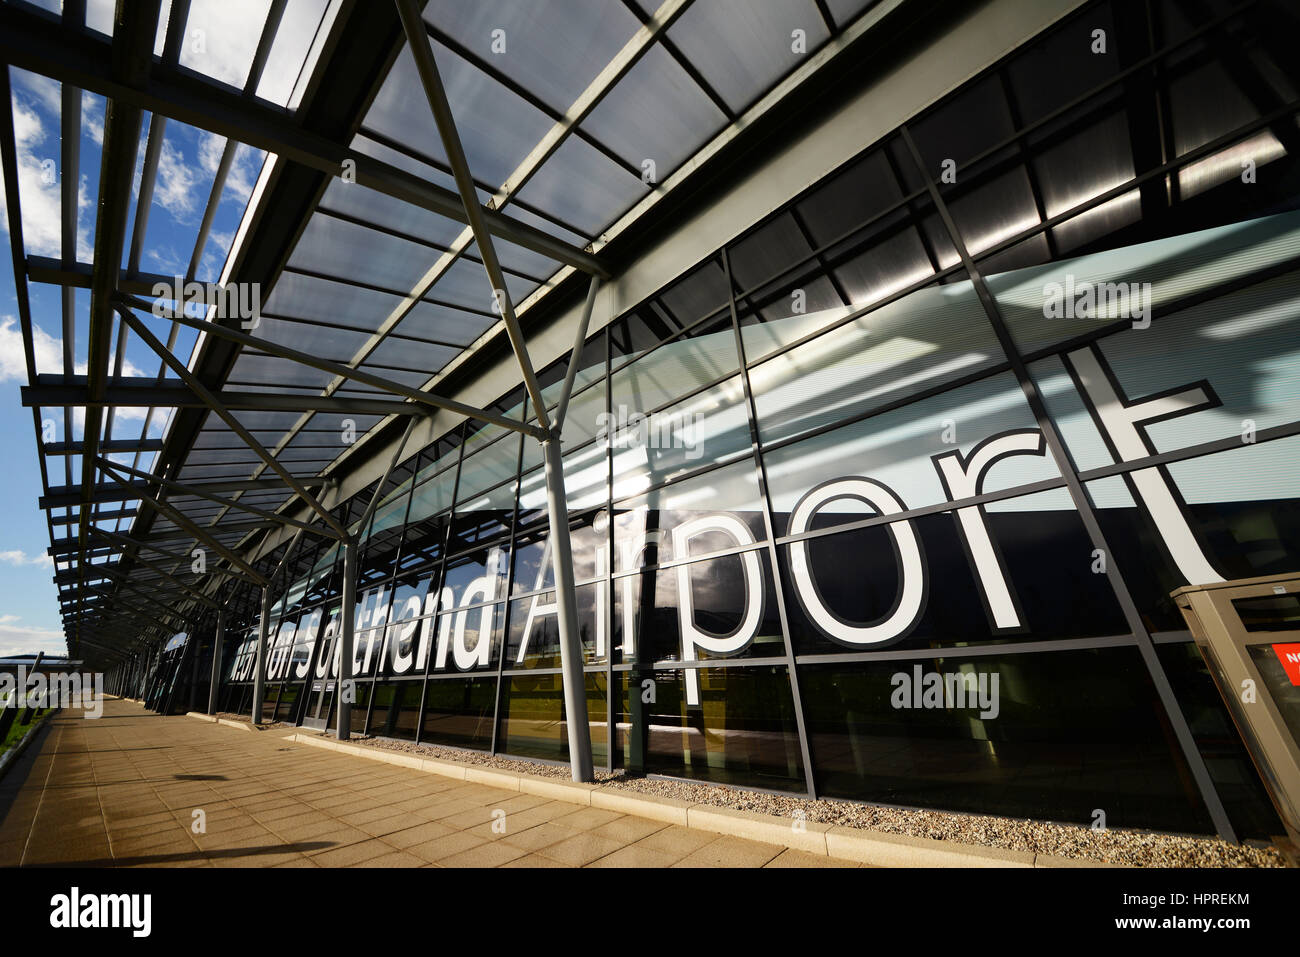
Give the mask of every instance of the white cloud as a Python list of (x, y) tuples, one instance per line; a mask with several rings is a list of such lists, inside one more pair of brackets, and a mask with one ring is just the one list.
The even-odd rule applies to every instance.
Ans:
[[(0, 382), (11, 380), (26, 382), (25, 352), (20, 328), (15, 317), (11, 315), (0, 316)], [(33, 348), (38, 373), (61, 373), (63, 369), (62, 339), (50, 335), (34, 322), (33, 327)], [(147, 374), (129, 360), (124, 358), (122, 375), (127, 376), (143, 376)], [(73, 374), (84, 375), (87, 371), (86, 362), (75, 362)], [(129, 410), (120, 410), (120, 414)]]
[(26, 90), (34, 96), (49, 110), (56, 116), (60, 114), (61, 108), (61, 86), (59, 82), (42, 75), (22, 70), (15, 70), (13, 76), (17, 86)]
[(95, 143), (102, 147), (103, 143), (104, 132), (103, 119), (102, 115), (91, 114), (83, 111), (82, 127), (88, 134)]
[(7, 615), (0, 619), (0, 656), (8, 656), (43, 652), (61, 656), (67, 653), (66, 640), (61, 630), (17, 625), (11, 622), (18, 620), (16, 616)]
[[(0, 316), (0, 381), (27, 382), (25, 355), (20, 326), (12, 315)], [(51, 336), (38, 326), (33, 324), (33, 345), (38, 373), (60, 373), (63, 368), (61, 339)], [(144, 407), (122, 406), (114, 410), (115, 425), (127, 422), (143, 422), (147, 411)], [(85, 409), (76, 406), (73, 410), (73, 433), (78, 437), (84, 433)], [(150, 433), (161, 434), (165, 426), (168, 415), (156, 412), (150, 424)], [(53, 420), (58, 431), (62, 432), (63, 416), (58, 408), (43, 409), (47, 418)], [(144, 377), (144, 372), (127, 358), (123, 364), (123, 376)], [(74, 374), (84, 375), (88, 369), (83, 361), (74, 364)], [(0, 552), (0, 561), (11, 561), (9, 552)]]
[[(261, 151), (242, 143), (237, 145), (233, 159), (227, 174), (221, 198), (223, 202), (230, 200), (245, 205), (251, 196), (263, 159)], [(215, 176), (227, 142), (226, 138), (214, 133), (204, 132), (200, 134), (199, 161), (203, 169), (211, 176)]]
[(196, 169), (183, 153), (164, 140), (160, 154), (153, 198), (153, 202), (168, 210), (178, 222), (191, 222), (200, 202), (195, 189), (197, 178)]
[(191, 5), (186, 25), (186, 41), (182, 46), (180, 60), (181, 64), (230, 85), (242, 87), (247, 76), (271, 0), (224, 0), (220, 2), (198, 3)]
[[(36, 106), (49, 107), (50, 89), (36, 81), (23, 78), (24, 98), (19, 98), (16, 88), (13, 100), (15, 138), (17, 150), (19, 188), (25, 247), (30, 254), (57, 257), (61, 255), (62, 226), (61, 222), (60, 159), (57, 133), (47, 132), (46, 124)], [(88, 216), (83, 213), (90, 205), (89, 197), (79, 195), (78, 205), (83, 214), (79, 215), (77, 243), (79, 256), (88, 256), (91, 248), (90, 230), (93, 214)], [(0, 233), (8, 235), (7, 202), (3, 181), (0, 182)], [(57, 84), (55, 84), (53, 113), (57, 117)], [(15, 69), (15, 76), (32, 77)]]
[(15, 549), (0, 551), (0, 561), (14, 566), (32, 565), (53, 567), (53, 560), (49, 555), (41, 554), (29, 556), (22, 550)]
[[(13, 380), (26, 383), (27, 378), (25, 351), (21, 331), (13, 315), (0, 316), (0, 382)], [(62, 370), (62, 358), (61, 341), (50, 336), (38, 326), (33, 325), (33, 344), (38, 372), (58, 372)]]

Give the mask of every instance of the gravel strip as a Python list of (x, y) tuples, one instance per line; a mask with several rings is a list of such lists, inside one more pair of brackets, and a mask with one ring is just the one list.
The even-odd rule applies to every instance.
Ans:
[[(791, 818), (801, 811), (808, 821), (874, 830), (887, 833), (1023, 851), (1137, 867), (1286, 867), (1285, 860), (1276, 848), (1230, 844), (1218, 838), (1203, 838), (1125, 829), (1097, 831), (1085, 826), (980, 815), (903, 808), (756, 792), (718, 784), (627, 777), (623, 771), (595, 771), (595, 780), (603, 786), (692, 802)], [(351, 740), (366, 746), (535, 776), (569, 780), (568, 765), (554, 765), (466, 750), (354, 735)]]

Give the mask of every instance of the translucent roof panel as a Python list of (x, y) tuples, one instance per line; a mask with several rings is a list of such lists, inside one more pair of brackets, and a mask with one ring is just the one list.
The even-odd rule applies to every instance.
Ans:
[(399, 296), (334, 281), (286, 271), (281, 275), (271, 294), (263, 304), (263, 313), (313, 321), (321, 321), (352, 328), (373, 329), (402, 301)]
[(564, 113), (634, 34), (640, 23), (624, 6), (604, 0), (564, 0), (558, 3), (520, 2), (516, 0), (477, 0), (473, 3), (429, 5), (424, 12), (426, 20), (474, 55), (489, 63), (555, 110)]
[(381, 367), (371, 362), (361, 363), (358, 369), (363, 370), (409, 387), (417, 389), (424, 385), (437, 369), (429, 371), (396, 369), (389, 367)]
[(270, 342), (305, 351), (320, 358), (338, 362), (349, 362), (373, 335), (367, 331), (356, 331), (310, 323), (268, 317), (264, 316), (252, 334)]
[[(436, 61), (470, 167), (476, 178), (496, 184), (502, 184), (553, 124), (546, 115), (441, 45), (434, 44)], [(364, 120), (364, 126), (404, 143), (440, 161), (447, 160), (410, 51), (404, 46)]]
[[(830, 36), (813, 0), (708, 0), (692, 4), (668, 32), (668, 37), (735, 114), (739, 114), (786, 74), (803, 62)], [(797, 39), (802, 39), (802, 50), (797, 52)]]
[(438, 250), (373, 229), (318, 212), (312, 215), (289, 260), (289, 267), (324, 274), (343, 280), (355, 280), (396, 289), (410, 290), (441, 255)]
[[(620, 167), (587, 143), (571, 135), (542, 166), (519, 193), (520, 201), (528, 203), (564, 221), (588, 236), (595, 236), (648, 192), (649, 188), (642, 180)], [(507, 206), (513, 216), (519, 212)]]
[(842, 28), (855, 19), (864, 11), (875, 4), (878, 0), (824, 0), (825, 3), (838, 27)]
[(246, 351), (242, 353), (232, 369), (228, 381), (233, 384), (240, 383), (255, 385), (259, 384), (274, 383), (280, 386), (299, 386), (322, 390), (334, 378), (332, 374), (298, 363), (266, 355)]
[(270, 0), (245, 0), (241, 3), (232, 3), (228, 0), (190, 0), (189, 14), (185, 27), (185, 39), (180, 52), (180, 64), (228, 85), (242, 88), (246, 82), (270, 7)]
[(294, 93), (308, 74), (308, 60), (314, 48), (323, 42), (330, 0), (295, 0), (287, 3), (264, 70), (256, 89), (257, 96), (282, 106), (293, 106)]
[(388, 337), (366, 359), (366, 365), (385, 366), (390, 368), (412, 370), (427, 370), (426, 376), (430, 376), (462, 351), (458, 347), (426, 343), (402, 338)]
[[(437, 281), (425, 298), (443, 304), (481, 310), (492, 310), (494, 302), (486, 271), (482, 265), (462, 258), (453, 263)], [(513, 302), (520, 302), (538, 283), (507, 273), (505, 279), (507, 290)], [(477, 256), (476, 247), (471, 246), (469, 252)]]
[(401, 321), (395, 331), (405, 336), (421, 340), (463, 345), (469, 345), (497, 321), (495, 317), (420, 301)]
[(654, 161), (656, 182), (661, 182), (713, 134), (725, 125), (725, 116), (678, 63), (659, 45), (650, 48), (638, 62), (606, 96), (583, 124), (584, 129), (613, 150), (634, 168), (643, 169), (643, 161)]
[(322, 209), (357, 218), (364, 221), (383, 225), (387, 228), (444, 247), (448, 246), (466, 228), (463, 224), (399, 200), (356, 183), (347, 183), (339, 177), (331, 180), (320, 203)]

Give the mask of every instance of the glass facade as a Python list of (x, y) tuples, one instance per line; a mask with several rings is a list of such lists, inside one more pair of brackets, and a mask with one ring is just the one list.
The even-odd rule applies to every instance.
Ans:
[[(1300, 553), (1300, 72), (1286, 37), (1295, 25), (1264, 4), (1191, 24), (1172, 2), (1132, 3), (1090, 3), (879, 141), (588, 339), (564, 430), (564, 457), (590, 724), (598, 766), (821, 796), (1089, 823), (1100, 807), (1111, 825), (1210, 833), (1217, 800), (1240, 836), (1264, 837), (1279, 827), (1168, 592), (1183, 584), (1298, 570)], [(376, 493), (381, 501), (363, 534), (356, 622), (354, 730), (533, 758), (568, 760), (544, 482), (535, 441), (466, 422), (338, 511), (354, 524)], [(338, 673), (339, 550), (304, 539), (268, 629), (266, 716), (298, 722), (328, 718)], [(242, 600), (242, 631), (228, 645), (223, 702), (248, 709), (257, 631), (255, 600)], [(549, 402), (558, 401), (566, 358), (539, 374)], [(493, 406), (517, 418), (529, 414), (521, 389)], [(1236, 45), (1207, 42), (1207, 30), (1226, 30)]]

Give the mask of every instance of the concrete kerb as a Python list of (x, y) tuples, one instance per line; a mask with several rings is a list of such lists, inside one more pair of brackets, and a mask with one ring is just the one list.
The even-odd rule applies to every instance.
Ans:
[(249, 722), (239, 721), (218, 717), (197, 712), (187, 712), (186, 716), (192, 718), (233, 728), (245, 731), (259, 731), (264, 729)]
[(792, 848), (814, 854), (880, 866), (917, 867), (1098, 867), (1115, 866), (1094, 861), (895, 834), (817, 822), (786, 819), (760, 813), (617, 790), (601, 785), (579, 783), (478, 767), (326, 739), (310, 734), (292, 733), (285, 740), (453, 778), (586, 806), (610, 810), (689, 828)]

